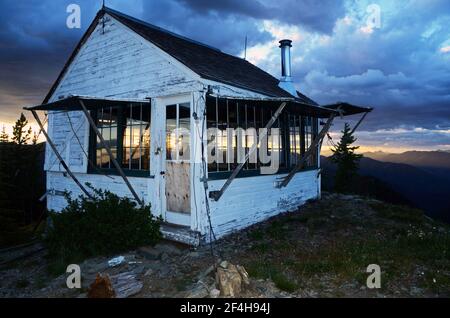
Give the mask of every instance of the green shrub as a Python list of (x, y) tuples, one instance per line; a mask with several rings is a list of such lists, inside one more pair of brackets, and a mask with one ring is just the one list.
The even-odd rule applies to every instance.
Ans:
[(110, 255), (118, 253), (144, 245), (151, 245), (157, 243), (160, 238), (160, 219), (153, 217), (150, 211), (150, 206), (140, 207), (128, 198), (121, 198), (111, 192), (93, 189), (95, 194), (92, 200), (82, 196), (77, 199), (71, 199), (69, 195), (65, 195), (68, 205), (61, 213), (50, 212), (50, 226), (45, 239), (46, 244), (53, 259), (66, 262), (77, 262), (89, 257), (103, 255)]

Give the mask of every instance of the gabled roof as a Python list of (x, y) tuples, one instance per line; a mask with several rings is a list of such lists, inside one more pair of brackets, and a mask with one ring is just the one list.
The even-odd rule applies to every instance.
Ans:
[[(105, 7), (98, 12), (96, 17), (88, 29), (65, 65), (58, 78), (45, 98), (44, 103), (47, 103), (59, 84), (71, 63), (79, 51), (81, 47), (87, 40), (96, 27), (98, 19), (102, 18), (105, 13), (110, 15), (135, 32), (186, 66), (201, 77), (205, 79), (211, 80), (260, 93), (272, 97), (292, 97), (290, 94), (278, 86), (279, 80), (268, 73), (262, 70), (244, 59), (224, 53), (219, 50), (176, 34), (109, 8)], [(299, 92), (298, 98), (304, 102), (317, 104)]]
[(104, 8), (106, 12), (137, 33), (182, 63), (203, 78), (247, 89), (270, 96), (287, 97), (292, 95), (279, 87), (278, 88), (279, 80), (268, 73), (255, 66), (249, 62), (241, 58), (224, 53), (219, 50), (198, 42), (191, 40), (145, 22), (139, 20), (108, 8)]

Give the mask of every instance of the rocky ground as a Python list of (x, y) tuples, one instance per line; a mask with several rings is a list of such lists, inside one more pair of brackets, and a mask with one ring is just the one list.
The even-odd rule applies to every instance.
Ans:
[[(38, 250), (33, 254), (19, 260), (0, 265), (0, 297), (86, 297), (89, 287), (94, 281), (98, 273), (109, 277), (118, 297), (220, 297), (220, 292), (227, 288), (237, 290), (235, 297), (450, 297), (450, 228), (427, 218), (418, 211), (360, 197), (329, 194), (319, 201), (308, 203), (297, 211), (278, 216), (248, 229), (231, 235), (213, 245), (214, 257), (209, 246), (204, 246), (195, 250), (165, 241), (153, 247), (144, 247), (119, 255), (90, 259), (81, 264), (82, 288), (71, 290), (66, 287), (67, 273), (56, 277), (50, 274), (44, 250)], [(366, 285), (368, 264), (378, 264), (381, 268), (381, 289), (368, 289)], [(114, 267), (108, 265), (108, 261), (117, 256), (124, 256), (123, 262)], [(239, 269), (231, 264), (240, 265), (249, 273), (249, 279)]]

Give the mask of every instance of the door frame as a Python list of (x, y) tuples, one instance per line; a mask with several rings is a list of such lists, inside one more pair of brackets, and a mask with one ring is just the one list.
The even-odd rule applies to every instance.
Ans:
[(167, 210), (166, 183), (165, 173), (166, 173), (166, 161), (167, 156), (166, 141), (166, 114), (167, 106), (177, 104), (181, 104), (185, 103), (190, 105), (190, 118), (189, 131), (192, 132), (193, 126), (193, 103), (192, 94), (183, 94), (174, 96), (160, 98), (159, 100), (161, 115), (160, 117), (161, 121), (161, 137), (160, 146), (161, 150), (160, 155), (160, 171), (155, 175), (158, 179), (160, 197), (161, 215), (166, 222), (178, 225), (193, 227), (192, 226), (193, 213), (195, 213), (192, 208), (192, 197), (193, 181), (192, 179), (193, 141), (194, 136), (191, 132), (190, 141), (190, 156), (189, 160), (190, 168), (189, 184), (190, 188), (190, 214), (173, 212)]

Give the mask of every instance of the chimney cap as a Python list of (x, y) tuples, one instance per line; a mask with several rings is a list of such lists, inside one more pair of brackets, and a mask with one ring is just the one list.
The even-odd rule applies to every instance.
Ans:
[(286, 39), (282, 39), (284, 40), (279, 41), (280, 45), (280, 48), (283, 47), (287, 46), (292, 47), (292, 40)]

